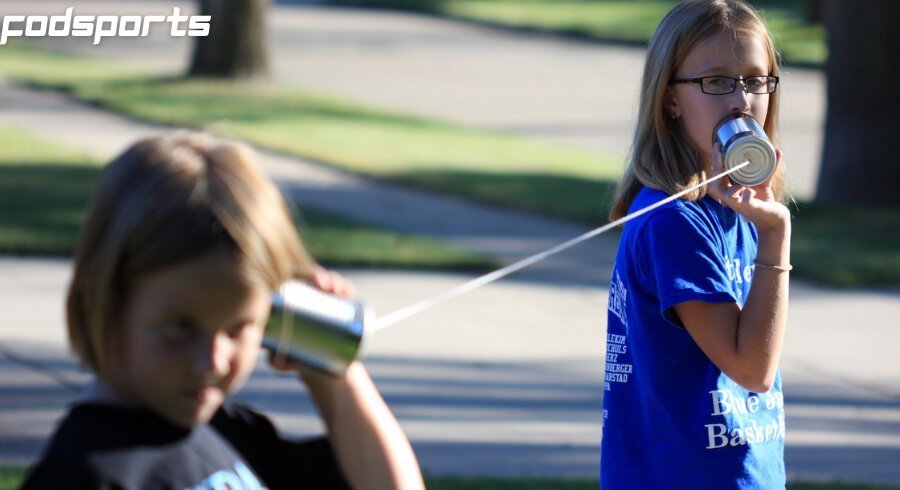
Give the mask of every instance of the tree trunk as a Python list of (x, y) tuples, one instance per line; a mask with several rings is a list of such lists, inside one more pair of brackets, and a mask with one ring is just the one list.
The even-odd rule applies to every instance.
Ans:
[(826, 3), (829, 54), (826, 66), (828, 104), (823, 155), (816, 197), (816, 201), (821, 203), (900, 206), (900, 77), (900, 55), (900, 40), (895, 27), (900, 15), (900, 2), (884, 0), (859, 2), (831, 0)]
[(267, 75), (268, 65), (265, 13), (268, 0), (199, 0), (200, 15), (211, 15), (210, 30), (208, 37), (196, 37), (189, 76), (225, 77), (230, 78), (247, 78)]
[(807, 0), (806, 15), (806, 21), (811, 24), (816, 24), (824, 22), (824, 0)]

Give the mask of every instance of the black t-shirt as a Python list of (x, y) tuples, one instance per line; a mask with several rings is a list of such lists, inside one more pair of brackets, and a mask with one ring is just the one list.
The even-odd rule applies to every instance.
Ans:
[(163, 489), (218, 490), (280, 488), (339, 489), (349, 488), (340, 472), (327, 439), (296, 442), (282, 438), (267, 418), (243, 406), (227, 402), (216, 414), (211, 422), (188, 430), (175, 427), (150, 411), (95, 404), (84, 404), (73, 407), (59, 427), (43, 457), (23, 485), (22, 489)]

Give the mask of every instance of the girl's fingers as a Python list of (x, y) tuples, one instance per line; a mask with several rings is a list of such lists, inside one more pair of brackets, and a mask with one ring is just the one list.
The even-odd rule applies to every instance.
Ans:
[[(708, 193), (723, 205), (728, 207), (742, 216), (748, 221), (752, 222), (759, 226), (772, 221), (772, 215), (782, 213), (783, 206), (772, 206), (774, 199), (770, 180), (758, 186), (750, 187), (734, 184), (725, 177), (710, 184)], [(724, 171), (719, 145), (715, 143), (711, 167), (714, 176)], [(782, 164), (782, 153), (780, 149), (776, 149), (776, 168)]]
[(271, 350), (268, 354), (268, 359), (271, 366), (275, 369), (281, 371), (286, 371), (294, 369), (293, 362), (287, 358), (287, 357), (277, 351), (273, 352)]
[(330, 282), (331, 288), (330, 292), (336, 295), (346, 297), (353, 296), (355, 293), (355, 288), (352, 282), (344, 276), (334, 271), (328, 271), (330, 278)]
[(309, 278), (309, 283), (320, 290), (328, 292), (331, 287), (331, 278), (328, 270), (322, 267), (316, 266)]
[(352, 282), (337, 272), (320, 267), (316, 267), (312, 272), (308, 280), (313, 286), (322, 291), (340, 296), (347, 297), (355, 295), (355, 287)]
[(742, 186), (730, 186), (725, 189), (722, 195), (721, 202), (739, 202), (741, 199), (743, 191), (747, 189)]
[(741, 199), (741, 203), (745, 205), (749, 205), (756, 194), (755, 190), (751, 188), (746, 188), (742, 194)]
[(280, 372), (305, 374), (312, 369), (297, 361), (292, 360), (285, 355), (285, 353), (276, 350), (268, 352), (268, 360), (271, 367), (275, 370)]

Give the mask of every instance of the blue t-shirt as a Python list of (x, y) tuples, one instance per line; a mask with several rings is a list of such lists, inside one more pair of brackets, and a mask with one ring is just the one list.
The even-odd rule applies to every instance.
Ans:
[[(609, 294), (601, 469), (602, 490), (661, 488), (708, 489), (768, 489), (785, 487), (784, 452), (784, 414), (780, 372), (773, 387), (768, 393), (751, 393), (734, 382), (710, 361), (679, 322), (672, 307), (685, 301), (734, 302), (742, 307), (750, 288), (757, 245), (756, 229), (734, 212), (708, 197), (696, 202), (677, 200), (625, 224), (619, 246)], [(668, 196), (663, 192), (646, 187), (639, 192), (630, 211), (641, 209)]]

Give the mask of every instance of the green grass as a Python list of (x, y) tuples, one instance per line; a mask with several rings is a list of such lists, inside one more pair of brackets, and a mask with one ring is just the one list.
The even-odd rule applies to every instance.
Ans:
[[(619, 164), (607, 158), (546, 144), (541, 144), (504, 134), (461, 127), (352, 104), (348, 102), (265, 84), (243, 84), (210, 80), (152, 79), (89, 60), (54, 54), (20, 46), (0, 48), (0, 76), (6, 75), (35, 85), (69, 91), (78, 98), (146, 120), (208, 129), (241, 137), (258, 144), (353, 171), (534, 212), (576, 220), (593, 225), (604, 224)], [(825, 209), (803, 204), (796, 211), (792, 260), (796, 268), (794, 276), (843, 287), (900, 285), (900, 241), (895, 230), (900, 229), (900, 211), (880, 209)], [(47, 234), (70, 225), (47, 224)], [(72, 170), (86, 178), (92, 169)], [(80, 181), (74, 175), (60, 181)], [(324, 246), (322, 254), (330, 253), (331, 246)], [(388, 241), (385, 248), (397, 248)]]
[(787, 64), (796, 64), (817, 67), (823, 67), (827, 57), (827, 48), (826, 43), (827, 31), (823, 24), (811, 24), (805, 20), (801, 5), (793, 5), (789, 2), (757, 2), (768, 27), (774, 38), (776, 47)]
[[(575, 36), (579, 38), (642, 44), (649, 40), (662, 18), (678, 2), (670, 0), (512, 0), (444, 0), (436, 1), (406, 0), (360, 0), (361, 4), (395, 7), (429, 12), (457, 19), (507, 27)], [(751, 2), (760, 10), (776, 41), (776, 45), (786, 63), (821, 66), (826, 58), (825, 31), (822, 25), (808, 23), (805, 19), (804, 2), (771, 0)]]
[(442, 269), (483, 271), (497, 268), (499, 264), (482, 256), (464, 251), (442, 244), (438, 241), (410, 234), (397, 233), (352, 221), (329, 213), (306, 208), (300, 215), (299, 226), (306, 245), (314, 257), (321, 263), (334, 266), (375, 267), (402, 269)]
[(552, 479), (536, 478), (532, 479), (520, 478), (492, 478), (484, 477), (472, 478), (450, 477), (426, 477), (426, 487), (430, 490), (597, 490), (599, 486), (597, 479)]
[(662, 18), (676, 3), (669, 1), (615, 1), (594, 2), (563, 0), (528, 0), (506, 1), (452, 0), (441, 4), (442, 13), (457, 18), (487, 22), (508, 26), (569, 34), (575, 34), (591, 38), (643, 42), (650, 38)]
[(14, 490), (18, 489), (25, 475), (26, 469), (22, 467), (18, 467), (0, 466), (0, 490)]
[[(436, 477), (426, 477), (426, 485), (429, 490), (596, 490), (600, 487), (597, 479), (569, 479), (479, 478)], [(787, 483), (787, 490), (896, 490), (900, 487), (834, 483), (804, 483)]]
[(896, 490), (900, 487), (884, 485), (871, 485), (847, 483), (799, 483), (787, 483), (787, 490)]
[(792, 212), (794, 216), (792, 238), (792, 262), (797, 276), (813, 281), (845, 287), (874, 286), (900, 286), (900, 210), (866, 207), (825, 206), (801, 202)]
[(68, 255), (72, 253), (79, 228), (84, 218), (89, 196), (100, 173), (100, 163), (86, 154), (30, 137), (18, 131), (0, 127), (0, 252), (19, 254)]
[[(73, 251), (79, 229), (84, 219), (89, 197), (100, 175), (102, 164), (99, 160), (60, 145), (38, 139), (16, 130), (0, 127), (0, 253), (51, 255), (70, 255)], [(480, 256), (462, 251), (422, 237), (392, 232), (360, 224), (325, 213), (307, 209), (298, 216), (301, 233), (312, 254), (324, 264), (347, 266), (372, 266), (400, 268), (488, 269), (497, 265)]]
[[(263, 84), (241, 84), (225, 81), (148, 78), (125, 72), (114, 73), (87, 59), (80, 66), (70, 57), (20, 47), (0, 50), (0, 74), (38, 86), (65, 90), (84, 100), (144, 120), (227, 133), (273, 149), (377, 177), (389, 179), (456, 194), (489, 197), (494, 203), (568, 218), (599, 220), (606, 214), (607, 189), (617, 177), (620, 162), (575, 149), (532, 141), (502, 133), (471, 129), (365, 107), (330, 98)], [(591, 198), (573, 207), (570, 187), (550, 185), (536, 193), (531, 182), (543, 182), (549, 175), (579, 181)], [(494, 184), (492, 192), (485, 192), (485, 181)]]
[[(426, 476), (426, 487), (430, 490), (597, 490), (599, 486), (597, 479), (536, 479), (514, 478), (467, 478)], [(787, 490), (896, 490), (900, 487), (892, 486), (880, 486), (834, 483), (788, 483)], [(12, 490), (17, 489), (25, 475), (26, 470), (21, 467), (0, 467), (0, 490)]]

